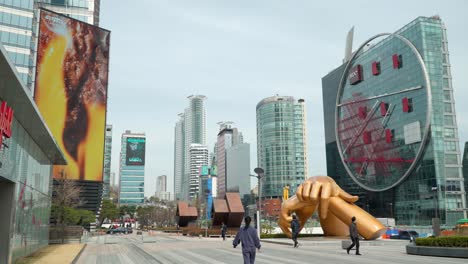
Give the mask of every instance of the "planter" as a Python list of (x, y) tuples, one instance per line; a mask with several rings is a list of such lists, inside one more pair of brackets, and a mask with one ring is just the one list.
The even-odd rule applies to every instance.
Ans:
[(468, 250), (467, 248), (455, 247), (432, 247), (424, 246), (408, 245), (407, 244), (406, 249), (407, 254), (417, 255), (432, 256), (445, 257), (468, 258)]

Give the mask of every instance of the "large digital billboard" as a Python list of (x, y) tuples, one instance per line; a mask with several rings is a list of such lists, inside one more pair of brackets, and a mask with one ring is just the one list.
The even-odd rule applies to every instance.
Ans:
[(126, 165), (129, 166), (140, 166), (145, 164), (145, 138), (137, 137), (128, 137), (126, 140)]
[(94, 26), (41, 8), (37, 54), (36, 80), (34, 94), (34, 99), (44, 119), (66, 158), (68, 165), (64, 166), (54, 166), (53, 171), (54, 178), (65, 177), (69, 179), (93, 181), (102, 181), (103, 175), (104, 146), (106, 115), (109, 53), (110, 32)]

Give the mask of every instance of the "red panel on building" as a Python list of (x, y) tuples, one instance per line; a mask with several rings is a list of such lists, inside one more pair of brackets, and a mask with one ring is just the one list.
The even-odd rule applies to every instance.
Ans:
[(374, 61), (372, 64), (372, 73), (374, 76), (379, 75), (381, 70), (380, 69), (380, 62)]
[(386, 141), (387, 143), (391, 143), (393, 138), (393, 133), (391, 129), (386, 129), (385, 131)]
[(366, 106), (362, 106), (358, 108), (360, 109), (359, 110), (358, 115), (360, 119), (366, 119), (367, 115), (367, 108)]
[(393, 54), (392, 59), (393, 63), (393, 67), (394, 69), (398, 69), (402, 67), (402, 56), (397, 54)]
[(407, 113), (412, 112), (413, 105), (412, 104), (412, 99), (410, 98), (404, 97), (402, 100), (402, 106), (403, 112)]
[(383, 102), (381, 102), (380, 107), (381, 116), (385, 116), (388, 110), (389, 105), (387, 103)]
[(370, 144), (372, 143), (371, 132), (369, 131), (365, 131), (363, 134), (363, 140), (364, 144)]

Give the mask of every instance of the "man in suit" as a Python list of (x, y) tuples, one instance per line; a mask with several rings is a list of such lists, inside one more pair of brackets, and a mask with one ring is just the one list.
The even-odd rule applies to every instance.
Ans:
[(356, 222), (355, 224), (356, 219), (357, 218), (353, 216), (351, 220), (352, 220), (352, 222), (349, 227), (349, 231), (351, 240), (352, 240), (352, 244), (347, 248), (347, 254), (349, 254), (349, 252), (355, 245), (356, 247), (356, 255), (361, 255), (359, 252), (359, 235), (357, 229)]

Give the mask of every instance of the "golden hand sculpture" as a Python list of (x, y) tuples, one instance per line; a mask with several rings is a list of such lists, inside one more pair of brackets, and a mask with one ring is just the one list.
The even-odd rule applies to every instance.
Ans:
[(330, 236), (344, 236), (349, 235), (349, 225), (353, 216), (355, 216), (358, 231), (360, 235), (366, 239), (374, 239), (378, 237), (385, 231), (385, 227), (375, 218), (359, 207), (353, 204), (358, 200), (358, 196), (352, 196), (340, 188), (333, 179), (327, 176), (315, 176), (309, 178), (297, 188), (296, 195), (283, 202), (280, 217), (278, 224), (285, 234), (291, 238), (290, 224), (292, 220), (291, 214), (295, 213), (299, 219), (301, 230), (308, 218), (310, 218), (317, 208), (319, 209), (319, 216), (321, 225), (325, 235)]

